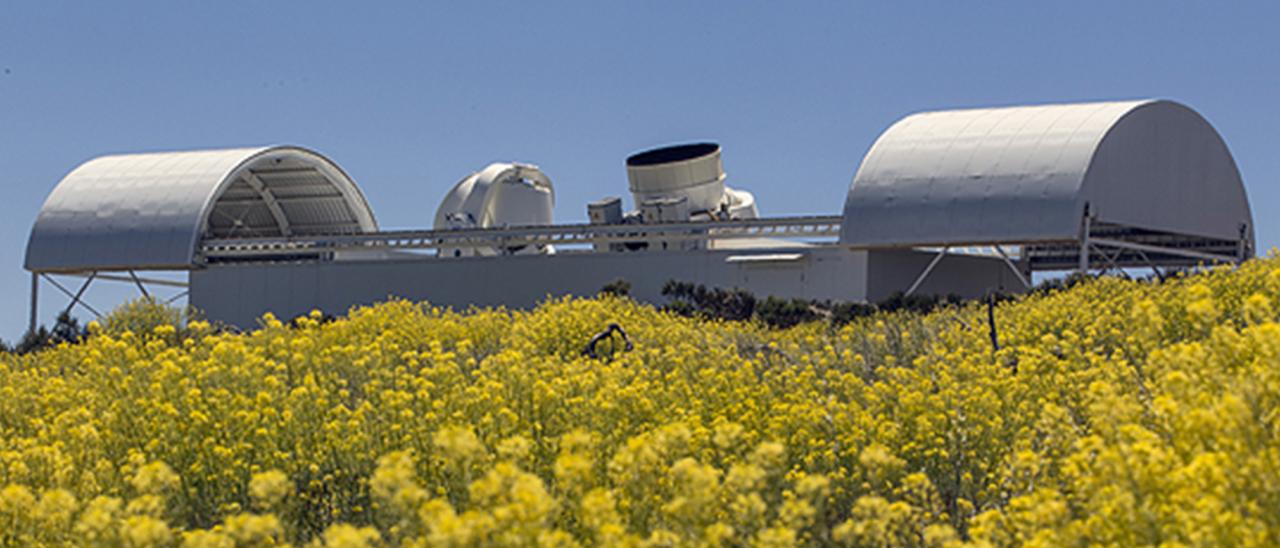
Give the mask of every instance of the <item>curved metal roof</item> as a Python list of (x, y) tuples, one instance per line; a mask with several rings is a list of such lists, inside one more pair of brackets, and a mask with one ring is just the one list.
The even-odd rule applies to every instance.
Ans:
[(870, 246), (1020, 242), (1077, 239), (1086, 204), (1096, 221), (1152, 230), (1231, 240), (1244, 236), (1253, 242), (1253, 227), (1247, 197), (1234, 161), (1221, 137), (1201, 116), (1186, 106), (1166, 100), (1129, 101), (926, 112), (905, 117), (883, 133), (867, 154), (855, 176), (844, 207), (841, 243)]
[(291, 146), (266, 147), (103, 156), (83, 163), (60, 181), (44, 204), (29, 237), (25, 268), (32, 271), (76, 271), (126, 269), (187, 269), (196, 266), (196, 250), (202, 237), (275, 236), (369, 232), (378, 230), (373, 214), (358, 186), (333, 162), (313, 151)]

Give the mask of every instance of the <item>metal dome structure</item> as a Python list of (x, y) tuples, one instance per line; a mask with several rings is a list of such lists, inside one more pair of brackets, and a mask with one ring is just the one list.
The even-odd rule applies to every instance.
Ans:
[(858, 247), (943, 246), (1006, 244), (1028, 245), (1029, 259), (1061, 268), (1063, 249), (1037, 243), (1083, 243), (1082, 261), (1088, 261), (1090, 243), (1111, 245), (1167, 258), (1176, 253), (1183, 260), (1252, 254), (1254, 235), (1248, 200), (1234, 161), (1221, 137), (1203, 117), (1184, 105), (1165, 100), (1128, 101), (924, 112), (906, 117), (885, 131), (868, 152), (855, 176), (844, 207), (840, 242)]
[(33, 272), (80, 272), (122, 270), (187, 270), (198, 266), (197, 251), (203, 237), (254, 237), (360, 233), (377, 231), (374, 215), (358, 187), (337, 165), (314, 151), (292, 146), (265, 147), (102, 156), (81, 164), (59, 182), (44, 204), (30, 235), (24, 268)]

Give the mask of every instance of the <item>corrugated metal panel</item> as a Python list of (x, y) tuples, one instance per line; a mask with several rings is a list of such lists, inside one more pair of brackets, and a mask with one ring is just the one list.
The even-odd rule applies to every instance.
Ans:
[(195, 266), (195, 250), (207, 226), (216, 234), (263, 236), (282, 232), (268, 203), (272, 184), (264, 182), (265, 195), (247, 184), (243, 176), (251, 169), (270, 170), (278, 166), (305, 168), (310, 179), (324, 183), (323, 193), (344, 196), (340, 207), (323, 206), (297, 219), (297, 224), (312, 227), (333, 223), (337, 232), (350, 232), (353, 221), (361, 231), (374, 231), (377, 227), (372, 213), (358, 187), (335, 164), (318, 154), (298, 147), (270, 147), (119, 155), (102, 157), (85, 162), (61, 180), (45, 202), (29, 237), (25, 268), (34, 271), (65, 271), (115, 269), (185, 269)]
[(869, 151), (853, 180), (844, 209), (841, 242), (852, 245), (879, 246), (918, 244), (955, 244), (1076, 239), (1085, 203), (1101, 221), (1201, 236), (1237, 238), (1243, 222), (1251, 240), (1252, 224), (1247, 199), (1234, 162), (1217, 132), (1193, 110), (1168, 100), (1131, 101), (927, 112), (906, 117), (885, 131)]

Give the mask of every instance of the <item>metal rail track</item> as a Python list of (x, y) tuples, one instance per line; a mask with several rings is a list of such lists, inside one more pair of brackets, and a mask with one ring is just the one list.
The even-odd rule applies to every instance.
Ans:
[[(745, 220), (612, 225), (582, 224), (475, 229), (385, 231), (372, 233), (240, 238), (217, 238), (203, 240), (199, 254), (203, 263), (264, 260), (312, 260), (345, 251), (416, 250), (475, 248), (514, 249), (530, 245), (553, 245), (575, 247), (617, 244), (654, 244), (754, 238), (768, 238), (832, 242), (840, 233), (842, 217), (834, 215), (782, 217)], [(1118, 226), (1101, 225), (1091, 231), (1092, 246), (1101, 245), (1122, 250), (1111, 257), (1090, 253), (1121, 267), (1141, 267), (1153, 265), (1185, 265), (1200, 262), (1229, 262), (1239, 259), (1236, 242), (1147, 231)], [(997, 244), (1018, 246), (1006, 249), (1019, 259), (1028, 261), (1027, 267), (1032, 271), (1069, 269), (1077, 262), (1080, 253), (1078, 241), (1056, 242), (974, 242), (970, 248), (953, 244), (947, 246), (952, 253), (998, 257)], [(938, 246), (916, 245), (911, 248), (929, 251)]]
[(606, 225), (584, 224), (478, 229), (387, 231), (371, 233), (296, 236), (288, 237), (206, 239), (201, 244), (201, 256), (207, 260), (237, 259), (343, 251), (404, 250), (478, 247), (513, 248), (529, 245), (612, 244), (661, 241), (674, 242), (753, 238), (817, 239), (838, 237), (842, 216), (801, 216), (728, 221)]

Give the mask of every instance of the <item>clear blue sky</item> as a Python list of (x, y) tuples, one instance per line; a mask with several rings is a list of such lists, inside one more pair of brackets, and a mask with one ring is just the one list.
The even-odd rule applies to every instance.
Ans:
[[(108, 153), (283, 143), (306, 145), (332, 157), (361, 184), (384, 228), (428, 227), (439, 199), (459, 178), (495, 160), (536, 162), (555, 180), (559, 221), (583, 220), (587, 200), (626, 193), (624, 157), (652, 145), (699, 139), (720, 141), (731, 184), (754, 192), (764, 215), (837, 213), (861, 156), (885, 127), (909, 112), (958, 107), (1154, 97), (1176, 99), (1200, 111), (1225, 136), (1248, 186), (1263, 250), (1280, 243), (1280, 223), (1267, 213), (1280, 201), (1280, 32), (1280, 3), (1068, 2), (1047, 3), (883, 2), (878, 4), (779, 2), (455, 2), (451, 3), (189, 2), (7, 2), (0, 9), (0, 179), (7, 196), (0, 204), (0, 335), (11, 342), (26, 328), (29, 276), (21, 267), (28, 231), (46, 195), (64, 174), (88, 158)], [(89, 303), (107, 309), (128, 293), (108, 285), (89, 290)], [(65, 300), (45, 285), (41, 320), (49, 321)]]

